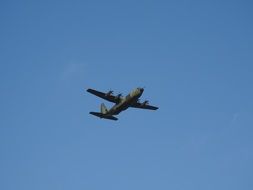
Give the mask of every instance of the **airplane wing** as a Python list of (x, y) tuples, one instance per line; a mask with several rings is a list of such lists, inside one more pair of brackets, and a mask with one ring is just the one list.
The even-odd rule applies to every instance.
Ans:
[(91, 89), (89, 89), (86, 91), (94, 95), (106, 100), (111, 102), (116, 103), (120, 102), (121, 98), (107, 93), (105, 93)]
[(137, 102), (132, 105), (131, 106), (131, 107), (136, 108), (145, 109), (152, 110), (156, 110), (159, 108), (154, 106), (153, 106), (141, 103)]

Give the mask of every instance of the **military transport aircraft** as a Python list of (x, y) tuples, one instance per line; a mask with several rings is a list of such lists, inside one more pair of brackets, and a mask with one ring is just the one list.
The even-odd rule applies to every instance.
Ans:
[(142, 104), (139, 99), (143, 93), (144, 92), (144, 88), (136, 88), (128, 95), (124, 97), (120, 94), (119, 94), (115, 96), (113, 95), (113, 91), (110, 90), (109, 92), (105, 93), (101, 92), (91, 89), (87, 89), (87, 93), (88, 92), (99, 97), (115, 104), (112, 108), (108, 110), (103, 102), (101, 105), (100, 112), (91, 112), (89, 113), (100, 118), (108, 119), (113, 120), (117, 120), (119, 119), (113, 116), (117, 115), (121, 112), (129, 108), (129, 107), (145, 109), (153, 110), (157, 110), (159, 108), (154, 106), (149, 105), (149, 101), (144, 101)]

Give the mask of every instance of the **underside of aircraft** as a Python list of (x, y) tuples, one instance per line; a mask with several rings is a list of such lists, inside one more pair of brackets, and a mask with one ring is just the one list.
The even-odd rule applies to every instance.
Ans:
[(144, 88), (137, 88), (132, 91), (126, 96), (125, 97), (121, 94), (115, 95), (117, 96), (113, 95), (113, 91), (110, 90), (110, 91), (106, 93), (102, 92), (92, 89), (87, 89), (87, 92), (113, 103), (114, 103), (114, 105), (109, 111), (103, 103), (101, 105), (100, 112), (91, 112), (89, 113), (97, 117), (112, 120), (119, 120), (113, 115), (117, 115), (121, 112), (131, 107), (134, 108), (144, 109), (153, 110), (157, 110), (158, 108), (159, 107), (149, 105), (149, 101), (145, 101), (141, 103), (139, 99), (143, 93), (144, 92)]

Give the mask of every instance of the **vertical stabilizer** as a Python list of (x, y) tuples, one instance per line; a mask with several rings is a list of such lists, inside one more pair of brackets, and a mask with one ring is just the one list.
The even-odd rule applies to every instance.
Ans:
[(106, 114), (108, 111), (104, 103), (102, 103), (101, 106), (101, 112), (102, 114)]

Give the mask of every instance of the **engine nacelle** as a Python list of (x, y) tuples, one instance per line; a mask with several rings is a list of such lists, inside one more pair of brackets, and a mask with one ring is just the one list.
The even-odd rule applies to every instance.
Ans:
[(122, 98), (122, 94), (121, 93), (116, 96), (117, 98), (118, 99)]
[(149, 100), (148, 102), (147, 100), (143, 102), (142, 105), (143, 106), (145, 106), (149, 104)]
[(114, 92), (110, 90), (107, 94), (106, 92), (106, 96), (111, 96), (113, 93)]

